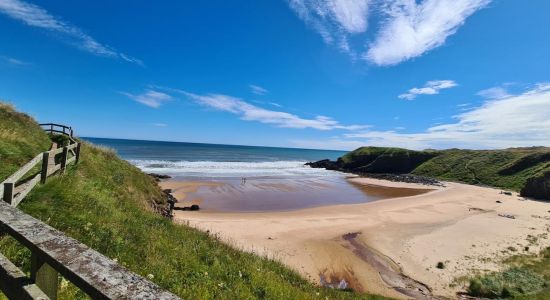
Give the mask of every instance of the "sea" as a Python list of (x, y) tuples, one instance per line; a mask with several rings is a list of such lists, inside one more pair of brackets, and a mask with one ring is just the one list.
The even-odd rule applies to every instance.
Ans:
[(183, 206), (195, 204), (200, 205), (202, 211), (231, 212), (253, 212), (288, 211), (321, 206), (363, 203), (391, 197), (410, 195), (410, 191), (400, 191), (395, 189), (357, 184), (348, 180), (349, 174), (306, 166), (307, 162), (328, 159), (335, 160), (347, 152), (340, 151), (228, 145), (154, 141), (96, 138), (83, 138), (89, 142), (114, 149), (119, 156), (133, 164), (145, 172), (169, 175), (180, 184), (178, 189), (186, 190), (185, 201), (177, 204)]
[(296, 177), (341, 176), (342, 173), (307, 167), (304, 163), (326, 159), (334, 160), (346, 153), (345, 151), (268, 147), (211, 144), (178, 142), (115, 139), (85, 137), (84, 139), (95, 144), (114, 149), (122, 158), (130, 162), (146, 172), (164, 174), (183, 179), (194, 178), (223, 178), (262, 177), (281, 178)]

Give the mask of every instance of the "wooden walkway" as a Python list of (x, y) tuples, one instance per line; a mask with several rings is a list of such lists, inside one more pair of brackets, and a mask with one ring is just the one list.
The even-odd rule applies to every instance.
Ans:
[[(0, 254), (0, 290), (11, 299), (57, 299), (58, 283), (59, 274), (85, 292), (93, 299), (161, 299), (165, 300), (180, 299), (175, 295), (162, 289), (148, 280), (126, 269), (107, 257), (40, 221), (15, 208), (38, 183), (45, 183), (48, 177), (52, 176), (58, 172), (63, 173), (69, 164), (77, 164), (80, 158), (80, 143), (73, 138), (73, 131), (70, 127), (49, 123), (40, 125), (50, 127), (45, 129), (48, 133), (63, 134), (69, 136), (69, 145), (61, 147), (54, 143), (49, 151), (40, 154), (0, 184), (0, 231), (11, 236), (31, 251), (31, 273), (29, 278), (4, 256)], [(41, 166), (38, 172), (36, 166)]]

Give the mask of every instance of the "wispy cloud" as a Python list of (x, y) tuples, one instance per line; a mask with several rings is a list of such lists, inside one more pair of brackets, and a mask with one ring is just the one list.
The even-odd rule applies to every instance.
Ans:
[(26, 66), (31, 65), (30, 63), (22, 60), (11, 57), (5, 56), (0, 56), (0, 59), (7, 63), (11, 65), (18, 66)]
[(450, 148), (454, 147), (479, 149), (484, 148), (500, 148), (530, 146), (550, 146), (550, 94), (550, 83), (544, 83), (520, 94), (509, 96), (499, 99), (488, 100), (481, 106), (455, 116), (456, 122), (447, 124), (443, 124), (431, 127), (424, 132), (412, 133), (398, 133), (394, 131), (370, 131), (346, 134), (344, 138), (360, 141), (365, 145), (396, 146), (418, 149), (431, 148)]
[(122, 60), (140, 65), (144, 65), (142, 61), (127, 55), (119, 52), (108, 46), (100, 43), (79, 28), (68, 23), (52, 15), (46, 10), (36, 5), (18, 0), (0, 0), (0, 12), (12, 18), (22, 22), (29, 26), (36, 27), (55, 32), (72, 44), (81, 49), (95, 55), (122, 59)]
[(410, 0), (395, 0), (384, 6), (382, 10), (385, 14), (386, 18), (374, 41), (364, 56), (368, 60), (378, 65), (393, 65), (412, 58), (420, 56), (426, 52), (444, 44), (447, 38), (455, 33), (468, 17), (491, 2), (491, 0), (425, 0), (421, 2)]
[(289, 5), (304, 22), (310, 26), (320, 34), (325, 42), (329, 44), (334, 44), (344, 52), (353, 54), (348, 41), (348, 36), (361, 33), (366, 32), (368, 25), (368, 17), (370, 0), (323, 0), (319, 1), (313, 0), (289, 0)]
[(257, 95), (264, 95), (268, 93), (269, 91), (266, 89), (262, 87), (257, 85), (251, 85), (253, 84), (249, 85), (251, 92)]
[(369, 126), (355, 125), (342, 125), (337, 121), (329, 117), (323, 116), (318, 116), (312, 119), (302, 118), (294, 114), (262, 108), (247, 102), (239, 98), (221, 94), (210, 94), (200, 95), (180, 90), (176, 90), (180, 93), (186, 96), (197, 104), (217, 110), (235, 114), (241, 119), (247, 121), (255, 121), (267, 124), (272, 124), (278, 127), (303, 129), (308, 128), (320, 130), (333, 130), (337, 129), (346, 130), (360, 130), (365, 129)]
[(511, 96), (508, 92), (506, 88), (500, 86), (498, 87), (494, 87), (479, 91), (477, 94), (478, 95), (486, 99), (500, 99), (505, 98)]
[(407, 92), (402, 94), (398, 96), (398, 98), (408, 100), (413, 100), (419, 95), (430, 95), (439, 94), (440, 90), (445, 89), (451, 88), (457, 86), (456, 82), (452, 80), (433, 80), (427, 82), (423, 87), (419, 88), (416, 87), (408, 90)]
[(150, 107), (154, 108), (158, 108), (165, 103), (173, 99), (171, 95), (161, 92), (153, 90), (148, 90), (141, 94), (133, 94), (125, 92), (120, 92), (120, 93), (137, 102)]
[(168, 125), (164, 123), (154, 123), (153, 126), (158, 127), (167, 127)]
[[(444, 44), (447, 38), (455, 33), (464, 23), (466, 19), (477, 11), (487, 6), (492, 0), (391, 0), (387, 1), (351, 0), (289, 0), (289, 5), (301, 19), (320, 34), (326, 43), (335, 45), (343, 51), (351, 54), (354, 58), (356, 53), (363, 53), (362, 57), (366, 60), (377, 65), (393, 65), (409, 59), (417, 57), (431, 50)], [(367, 49), (355, 50), (349, 42), (350, 38), (366, 32), (368, 27), (369, 11), (377, 13), (377, 17), (383, 20), (377, 30), (374, 40), (367, 45)], [(361, 36), (364, 45), (367, 40), (367, 36)]]

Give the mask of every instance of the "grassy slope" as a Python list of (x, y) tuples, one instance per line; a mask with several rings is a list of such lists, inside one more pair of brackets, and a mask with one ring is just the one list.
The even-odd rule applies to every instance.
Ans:
[[(215, 237), (188, 227), (174, 225), (168, 220), (154, 213), (150, 208), (150, 201), (162, 202), (161, 192), (153, 180), (128, 163), (119, 159), (113, 152), (86, 144), (82, 149), (82, 160), (78, 166), (71, 166), (65, 175), (53, 177), (44, 185), (36, 187), (18, 208), (60, 230), (119, 262), (131, 270), (144, 276), (152, 273), (154, 282), (184, 298), (199, 299), (221, 298), (248, 299), (308, 299), (327, 296), (332, 299), (380, 298), (321, 288), (314, 286), (280, 263), (236, 250), (222, 243)], [(40, 131), (31, 119), (0, 105), (0, 148), (2, 152), (0, 174), (9, 174), (38, 153), (50, 147), (47, 136)], [(0, 251), (25, 270), (29, 270), (30, 252), (8, 237), (2, 237), (0, 241)], [(83, 298), (83, 294), (66, 281), (62, 281), (60, 295), (62, 299)]]
[(411, 173), (446, 180), (463, 182), (473, 184), (482, 184), (519, 191), (530, 178), (539, 178), (550, 172), (550, 148), (521, 148), (498, 150), (461, 150), (455, 149), (439, 151), (415, 151), (397, 148), (363, 147), (344, 155), (339, 161), (345, 168), (357, 171), (377, 173)]
[(39, 153), (48, 150), (51, 145), (51, 141), (44, 133), (33, 119), (26, 115), (15, 111), (11, 106), (0, 102), (0, 182), (4, 180)]

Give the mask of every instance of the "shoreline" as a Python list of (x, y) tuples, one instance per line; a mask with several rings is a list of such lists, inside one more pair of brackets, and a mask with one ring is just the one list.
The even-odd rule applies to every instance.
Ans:
[[(455, 297), (458, 291), (465, 290), (457, 278), (474, 273), (500, 269), (500, 260), (518, 253), (505, 250), (511, 247), (522, 249), (528, 235), (535, 236), (547, 233), (550, 228), (550, 221), (532, 216), (543, 214), (550, 209), (550, 203), (527, 200), (520, 201), (516, 193), (512, 196), (499, 194), (500, 190), (454, 183), (445, 183), (446, 187), (438, 187), (358, 177), (348, 179), (359, 184), (401, 188), (428, 188), (433, 190), (419, 195), (386, 199), (358, 204), (342, 204), (279, 212), (175, 212), (174, 221), (188, 224), (199, 229), (218, 234), (222, 240), (240, 249), (279, 260), (294, 269), (313, 282), (334, 284), (337, 278), (346, 279), (350, 287), (360, 292), (369, 292), (397, 298), (407, 298), (406, 292), (393, 288), (378, 269), (362, 257), (358, 248), (365, 247), (388, 258), (401, 273), (412, 280), (421, 283), (438, 296)], [(529, 253), (534, 253), (546, 245), (550, 245), (546, 239), (540, 239), (540, 245), (530, 245)], [(345, 238), (346, 234), (354, 234), (353, 245)], [(499, 216), (514, 213), (517, 218), (511, 219)], [(445, 269), (437, 269), (436, 264), (440, 261), (445, 264)]]

